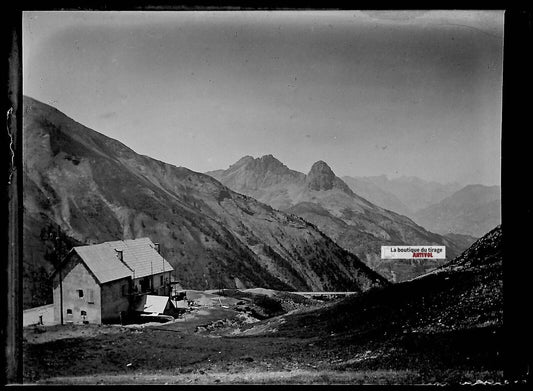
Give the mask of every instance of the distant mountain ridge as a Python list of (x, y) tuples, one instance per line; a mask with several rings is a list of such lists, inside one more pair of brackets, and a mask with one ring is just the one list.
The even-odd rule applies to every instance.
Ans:
[[(264, 287), (283, 290), (331, 290), (364, 291), (372, 286), (387, 284), (385, 279), (370, 269), (355, 256), (337, 245), (313, 225), (299, 217), (278, 211), (247, 196), (235, 193), (209, 176), (181, 167), (176, 167), (136, 153), (123, 144), (78, 123), (52, 107), (24, 96), (24, 177), (24, 306), (44, 304), (45, 297), (37, 297), (46, 287), (46, 273), (51, 271), (58, 257), (47, 256), (70, 246), (146, 236), (160, 243), (162, 254), (176, 270), (176, 277), (182, 286), (193, 289), (212, 289), (224, 287)], [(275, 162), (266, 160), (257, 163), (274, 176), (292, 174)]]
[(412, 210), (400, 200), (397, 196), (390, 192), (381, 188), (370, 179), (366, 177), (354, 177), (344, 176), (342, 178), (352, 191), (367, 199), (371, 202), (379, 206), (403, 215), (409, 216), (412, 212)]
[(415, 213), (413, 218), (416, 222), (433, 231), (443, 234), (451, 233), (467, 235), (478, 237), (482, 236), (495, 226), (501, 223), (501, 186), (468, 185), (436, 204), (427, 207)]
[(432, 181), (427, 181), (417, 177), (411, 176), (403, 176), (395, 178), (389, 178), (385, 175), (378, 176), (358, 177), (345, 176), (343, 179), (354, 191), (380, 206), (408, 216), (412, 218), (415, 212), (438, 202), (460, 189), (463, 186), (456, 182), (444, 184)]
[(235, 191), (248, 195), (268, 204), (275, 208), (295, 214), (312, 223), (348, 251), (352, 252), (372, 267), (388, 277), (399, 281), (413, 277), (412, 273), (419, 274), (439, 265), (438, 261), (417, 261), (418, 268), (407, 265), (394, 272), (394, 268), (403, 262), (387, 262), (380, 259), (382, 245), (423, 244), (445, 245), (450, 259), (459, 254), (464, 247), (455, 243), (452, 239), (432, 233), (414, 223), (411, 219), (376, 205), (352, 191), (344, 181), (336, 176), (331, 168), (323, 161), (315, 162), (307, 175), (290, 169), (270, 154), (259, 158), (245, 157), (225, 170), (212, 171), (207, 173)]

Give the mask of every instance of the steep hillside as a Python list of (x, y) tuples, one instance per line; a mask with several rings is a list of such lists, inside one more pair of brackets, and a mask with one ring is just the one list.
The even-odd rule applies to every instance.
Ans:
[(501, 268), (501, 264), (503, 257), (503, 239), (501, 225), (498, 225), (487, 233), (481, 238), (477, 240), (466, 250), (458, 257), (447, 264), (440, 267), (434, 273), (445, 271), (451, 271), (470, 270), (482, 268), (490, 268), (494, 267)]
[(272, 206), (299, 216), (312, 223), (345, 249), (355, 254), (372, 268), (391, 280), (402, 281), (424, 273), (446, 262), (437, 260), (397, 261), (383, 261), (381, 259), (381, 245), (446, 245), (448, 260), (458, 255), (464, 247), (459, 246), (451, 239), (429, 232), (406, 217), (377, 206), (352, 191), (346, 183), (336, 176), (329, 166), (323, 161), (315, 162), (307, 175), (291, 170), (271, 155), (267, 155), (257, 159), (247, 156), (223, 171), (218, 170), (210, 173), (224, 184), (237, 192), (251, 196)]
[(443, 234), (451, 233), (468, 235), (479, 237), (486, 233), (495, 226), (501, 223), (501, 186), (468, 185), (450, 196), (437, 203), (419, 211), (413, 217), (416, 222), (430, 230)]
[[(44, 258), (46, 247), (40, 234), (51, 227), (62, 234), (56, 241), (58, 248), (69, 243), (90, 243), (145, 236), (160, 243), (162, 254), (176, 268), (176, 277), (184, 287), (202, 289), (258, 286), (284, 290), (342, 290), (357, 291), (385, 283), (384, 279), (303, 219), (277, 211), (249, 197), (235, 193), (209, 176), (181, 167), (176, 167), (136, 153), (121, 143), (83, 126), (51, 107), (25, 96), (24, 101), (24, 262), (26, 269), (50, 272), (53, 264)], [(33, 279), (29, 275), (25, 280), (26, 304), (40, 304)]]

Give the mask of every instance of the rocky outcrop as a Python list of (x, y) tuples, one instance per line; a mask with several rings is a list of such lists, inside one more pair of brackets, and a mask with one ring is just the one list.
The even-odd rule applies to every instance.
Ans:
[(324, 191), (331, 190), (335, 188), (348, 194), (353, 196), (353, 193), (350, 189), (341, 179), (337, 178), (331, 168), (323, 161), (317, 161), (312, 165), (311, 169), (307, 175), (306, 180), (307, 185), (311, 190), (318, 191)]

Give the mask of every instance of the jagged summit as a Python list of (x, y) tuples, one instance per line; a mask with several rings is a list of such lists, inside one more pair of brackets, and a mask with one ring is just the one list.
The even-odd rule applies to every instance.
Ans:
[(271, 154), (267, 154), (262, 156), (258, 158), (254, 158), (251, 156), (245, 156), (238, 161), (234, 164), (230, 166), (230, 170), (238, 170), (243, 169), (246, 171), (251, 171), (261, 175), (269, 174), (282, 175), (291, 174), (292, 172), (289, 168)]
[(256, 159), (255, 160), (257, 166), (261, 166), (268, 169), (281, 169), (288, 170), (288, 166), (287, 168), (282, 162), (275, 158), (272, 154), (268, 154)]

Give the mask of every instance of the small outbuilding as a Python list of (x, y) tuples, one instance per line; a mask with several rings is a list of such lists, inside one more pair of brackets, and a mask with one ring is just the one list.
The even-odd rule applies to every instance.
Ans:
[(146, 295), (142, 295), (135, 300), (134, 308), (135, 312), (139, 313), (157, 315), (169, 315), (175, 312), (175, 307), (170, 298), (166, 296)]

